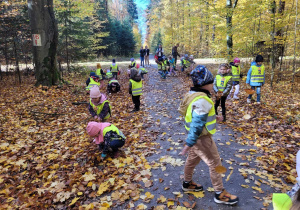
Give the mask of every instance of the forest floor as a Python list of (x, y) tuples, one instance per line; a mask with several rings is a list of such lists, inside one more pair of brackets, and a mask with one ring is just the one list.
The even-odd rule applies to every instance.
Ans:
[[(89, 98), (84, 89), (89, 72), (73, 72), (64, 79), (71, 81), (70, 85), (47, 87), (34, 87), (34, 77), (24, 77), (21, 85), (16, 84), (14, 77), (10, 76), (4, 79), (1, 89), (0, 116), (1, 127), (0, 142), (0, 209), (15, 208), (34, 208), (65, 209), (69, 208), (90, 209), (96, 208), (127, 209), (163, 209), (172, 208), (183, 209), (187, 208), (202, 209), (271, 209), (271, 197), (273, 192), (287, 192), (295, 181), (296, 174), (295, 165), (295, 155), (299, 148), (300, 97), (298, 92), (292, 92), (290, 84), (283, 84), (272, 89), (267, 83), (262, 89), (262, 105), (246, 104), (245, 84), (242, 80), (240, 101), (227, 101), (227, 122), (219, 124), (214, 139), (218, 148), (223, 164), (227, 169), (223, 179), (225, 188), (230, 192), (240, 197), (239, 205), (232, 207), (216, 204), (212, 201), (214, 195), (207, 166), (202, 162), (196, 167), (193, 179), (204, 186), (205, 193), (185, 194), (181, 189), (185, 157), (178, 155), (184, 144), (186, 136), (182, 118), (177, 111), (180, 101), (191, 85), (191, 80), (183, 72), (177, 77), (169, 77), (165, 80), (161, 80), (153, 63), (144, 83), (141, 112), (129, 113), (133, 106), (128, 90), (128, 77), (124, 70), (119, 79), (122, 92), (108, 96), (113, 112), (110, 122), (116, 125), (127, 137), (126, 144), (122, 149), (122, 156), (116, 159), (108, 158), (101, 161), (99, 151), (84, 131), (88, 121), (93, 120), (88, 112), (86, 102)], [(216, 69), (218, 64), (207, 64), (209, 69)]]

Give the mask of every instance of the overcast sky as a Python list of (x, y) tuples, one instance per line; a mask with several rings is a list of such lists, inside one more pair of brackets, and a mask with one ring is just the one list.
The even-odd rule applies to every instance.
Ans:
[(139, 19), (138, 18), (139, 29), (141, 30), (143, 37), (143, 43), (144, 41), (144, 40), (146, 32), (146, 25), (145, 20), (146, 22), (145, 14), (145, 10), (149, 4), (150, 2), (150, 0), (134, 0), (137, 6), (138, 11), (138, 15)]

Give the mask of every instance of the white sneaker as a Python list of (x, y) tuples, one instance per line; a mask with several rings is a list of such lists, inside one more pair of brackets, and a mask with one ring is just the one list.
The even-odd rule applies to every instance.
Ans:
[(240, 98), (237, 96), (233, 96), (233, 100), (234, 99), (238, 100)]
[(251, 99), (247, 98), (247, 103), (251, 104), (249, 103), (251, 103)]

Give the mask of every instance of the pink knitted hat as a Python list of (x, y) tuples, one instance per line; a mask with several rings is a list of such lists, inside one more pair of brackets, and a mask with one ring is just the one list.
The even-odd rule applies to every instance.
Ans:
[(90, 136), (94, 136), (98, 134), (101, 129), (100, 126), (101, 124), (97, 122), (89, 122), (86, 128), (87, 132)]
[(93, 86), (90, 91), (90, 98), (97, 98), (101, 97), (101, 94), (98, 86)]
[(240, 63), (240, 59), (236, 57), (234, 60), (234, 63)]

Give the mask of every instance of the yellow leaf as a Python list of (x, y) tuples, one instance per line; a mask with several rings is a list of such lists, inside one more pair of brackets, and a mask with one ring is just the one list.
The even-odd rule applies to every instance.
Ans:
[(79, 195), (79, 196), (83, 194), (82, 192), (78, 192), (77, 195)]
[(227, 169), (223, 166), (219, 165), (221, 166), (217, 166), (215, 169), (217, 173), (222, 174), (226, 173)]
[(240, 185), (245, 188), (249, 188), (249, 185)]
[(89, 205), (85, 207), (85, 210), (87, 210), (94, 209), (94, 205), (95, 204), (91, 203)]
[(168, 201), (167, 204), (168, 208), (169, 207), (174, 205), (174, 201)]
[(98, 190), (97, 195), (100, 195), (104, 193), (109, 187), (109, 186), (108, 182), (103, 182), (105, 183), (101, 183), (101, 185), (100, 185)]
[(207, 190), (209, 192), (214, 192), (214, 188), (210, 187), (208, 187)]
[(87, 186), (87, 187), (91, 187), (93, 184), (93, 182), (89, 182)]
[(226, 181), (229, 181), (231, 174), (232, 176), (233, 171), (232, 169), (229, 175), (228, 174)]
[(76, 203), (79, 198), (75, 197), (69, 205), (70, 206), (71, 206)]
[(204, 192), (202, 191), (198, 191), (200, 192), (186, 192), (184, 193), (192, 194), (197, 198), (203, 198), (204, 196)]

